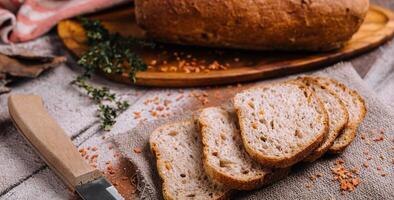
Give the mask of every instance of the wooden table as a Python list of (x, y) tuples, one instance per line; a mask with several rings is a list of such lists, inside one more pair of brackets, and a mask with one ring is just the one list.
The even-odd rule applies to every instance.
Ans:
[[(132, 167), (120, 157), (108, 138), (113, 134), (129, 130), (140, 121), (153, 119), (162, 114), (182, 112), (183, 107), (213, 105), (220, 103), (220, 93), (225, 90), (237, 91), (238, 86), (214, 88), (188, 89), (183, 90), (173, 89), (150, 89), (134, 87), (112, 83), (102, 78), (94, 77), (94, 83), (108, 86), (119, 95), (130, 102), (131, 106), (119, 119), (113, 130), (109, 132), (99, 131), (99, 124), (95, 117), (95, 105), (84, 95), (68, 83), (81, 72), (71, 60), (70, 62), (46, 73), (34, 80), (23, 80), (14, 84), (12, 93), (30, 93), (41, 95), (49, 112), (67, 132), (77, 147), (84, 148), (90, 147), (89, 155), (98, 154), (98, 168), (105, 172), (119, 190), (126, 198), (131, 199), (136, 186), (130, 183), (133, 172)], [(9, 118), (6, 104), (9, 93), (0, 97), (0, 200), (13, 199), (68, 199), (75, 197), (66, 187), (40, 159), (17, 132)], [(378, 49), (361, 57), (355, 58), (351, 62), (360, 75), (364, 77), (376, 60), (380, 58), (382, 50)], [(376, 2), (394, 9), (394, 2), (390, 0), (381, 0)], [(157, 101), (160, 105), (170, 102), (169, 110), (157, 111)], [(205, 99), (198, 95), (206, 93), (209, 96)], [(107, 163), (111, 163), (112, 169), (109, 168)]]

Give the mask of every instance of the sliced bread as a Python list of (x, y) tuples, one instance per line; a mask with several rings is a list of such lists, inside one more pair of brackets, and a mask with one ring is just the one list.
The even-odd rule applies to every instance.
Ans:
[(288, 167), (302, 160), (312, 153), (322, 142), (328, 132), (328, 115), (322, 103), (315, 94), (304, 85), (298, 82), (287, 82), (276, 84), (268, 85), (261, 87), (251, 88), (236, 95), (234, 99), (234, 106), (238, 116), (243, 143), (246, 150), (251, 157), (265, 166), (284, 168)]
[(199, 116), (198, 121), (200, 128), (201, 138), (203, 146), (203, 162), (205, 170), (210, 178), (227, 186), (233, 189), (242, 190), (248, 190), (255, 189), (285, 177), (290, 170), (288, 168), (282, 169), (273, 169), (264, 167), (259, 163), (250, 158), (243, 146), (239, 129), (237, 126), (236, 114), (233, 112), (229, 112), (217, 107), (210, 107), (202, 110)]
[(313, 162), (319, 158), (328, 151), (328, 150), (333, 144), (335, 140), (342, 130), (346, 125), (348, 121), (349, 117), (347, 109), (344, 103), (338, 96), (335, 92), (328, 88), (328, 86), (320, 84), (314, 77), (304, 77), (298, 80), (302, 81), (310, 89), (317, 95), (324, 105), (329, 117), (329, 130), (327, 135), (324, 139), (322, 144), (316, 149), (307, 157), (306, 156), (305, 161), (309, 162)]
[(333, 79), (325, 77), (319, 77), (317, 80), (322, 84), (326, 85), (332, 90), (336, 92), (341, 99), (345, 104), (347, 108), (349, 114), (349, 118), (348, 122), (346, 126), (341, 133), (334, 142), (334, 144), (330, 147), (329, 152), (337, 154), (343, 152), (350, 143), (355, 139), (358, 127), (361, 123), (365, 116), (367, 111), (365, 103), (361, 96), (355, 91), (351, 90), (341, 83)]
[(151, 149), (156, 157), (158, 173), (163, 181), (163, 193), (164, 199), (199, 199), (203, 200), (210, 199), (223, 199), (230, 194), (230, 190), (229, 189), (216, 183), (213, 183), (207, 176), (203, 168), (202, 159), (202, 147), (197, 127), (192, 121), (185, 121), (181, 122), (165, 125), (157, 129), (151, 134), (150, 143)]

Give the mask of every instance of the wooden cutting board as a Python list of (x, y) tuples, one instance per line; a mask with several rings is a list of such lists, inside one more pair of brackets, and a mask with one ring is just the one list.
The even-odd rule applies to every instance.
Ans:
[[(144, 49), (139, 51), (150, 68), (144, 72), (138, 72), (136, 76), (137, 80), (136, 85), (162, 87), (186, 87), (214, 85), (236, 83), (297, 73), (320, 68), (364, 53), (377, 47), (394, 36), (394, 13), (387, 9), (376, 6), (371, 6), (369, 12), (363, 25), (343, 49), (322, 53), (282, 52), (251, 51), (239, 50), (217, 49), (186, 46), (167, 45), (161, 44), (155, 49)], [(133, 8), (129, 7), (99, 14), (91, 17), (101, 20), (106, 28), (113, 32), (117, 32), (123, 35), (144, 38), (145, 33), (136, 25)], [(66, 20), (59, 23), (57, 32), (67, 48), (79, 58), (88, 48), (84, 30), (76, 20)], [(113, 80), (131, 85), (126, 73), (121, 75), (106, 75)]]

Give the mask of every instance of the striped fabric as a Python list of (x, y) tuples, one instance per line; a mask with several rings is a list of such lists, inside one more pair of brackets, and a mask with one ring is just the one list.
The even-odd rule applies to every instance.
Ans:
[(39, 37), (47, 32), (61, 20), (82, 14), (89, 13), (115, 5), (130, 1), (132, 0), (0, 0), (0, 35), (3, 42), (8, 43), (24, 42)]

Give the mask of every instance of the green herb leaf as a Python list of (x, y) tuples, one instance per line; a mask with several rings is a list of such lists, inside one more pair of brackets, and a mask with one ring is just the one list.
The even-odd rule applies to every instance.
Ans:
[(86, 31), (86, 35), (88, 39), (89, 50), (79, 59), (78, 64), (82, 66), (85, 70), (83, 75), (77, 77), (72, 83), (85, 91), (88, 96), (97, 104), (98, 115), (101, 129), (109, 131), (116, 122), (116, 119), (118, 115), (129, 107), (129, 103), (118, 99), (115, 94), (105, 87), (98, 88), (94, 87), (86, 82), (97, 69), (108, 74), (116, 73), (120, 74), (124, 73), (128, 68), (128, 76), (134, 84), (136, 80), (135, 76), (138, 71), (147, 71), (147, 65), (142, 58), (133, 51), (134, 48), (139, 47), (149, 47), (154, 48), (155, 44), (145, 41), (130, 37), (124, 37), (118, 34), (112, 34), (97, 20), (91, 20), (84, 18), (79, 18), (79, 20)]
[(98, 20), (91, 20), (84, 18), (79, 19), (86, 32), (88, 39), (88, 43), (90, 46), (89, 50), (82, 56), (78, 62), (85, 70), (84, 76), (90, 77), (92, 73), (98, 69), (105, 73), (110, 74), (116, 73), (120, 74), (124, 73), (128, 69), (129, 71), (128, 76), (133, 83), (136, 81), (135, 76), (138, 71), (147, 71), (147, 65), (142, 58), (133, 51), (132, 49), (144, 47), (154, 48), (155, 44), (147, 41), (130, 37), (124, 37), (117, 33), (109, 33)]

